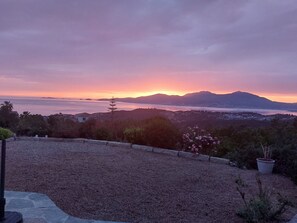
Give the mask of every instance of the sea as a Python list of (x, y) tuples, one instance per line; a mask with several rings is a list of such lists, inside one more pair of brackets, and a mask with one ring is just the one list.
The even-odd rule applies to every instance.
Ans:
[[(9, 101), (13, 104), (14, 110), (20, 114), (26, 111), (30, 112), (32, 114), (40, 114), (46, 116), (59, 113), (66, 114), (93, 113), (104, 112), (108, 112), (109, 101), (104, 101), (81, 99), (62, 99), (52, 98), (22, 97), (18, 97), (0, 96), (0, 105), (5, 101)], [(258, 109), (229, 108), (200, 107), (188, 106), (175, 106), (167, 105), (145, 104), (132, 103), (116, 102), (117, 110), (127, 110), (125, 111), (133, 110), (138, 108), (153, 109), (162, 109), (172, 111), (186, 111), (195, 110), (206, 111), (229, 112), (251, 112), (258, 113), (264, 115), (285, 114), (289, 114), (297, 116), (297, 112), (291, 111), (280, 110)]]

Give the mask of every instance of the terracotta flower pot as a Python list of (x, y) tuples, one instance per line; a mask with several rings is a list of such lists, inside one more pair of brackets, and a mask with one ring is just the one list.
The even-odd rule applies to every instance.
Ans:
[(272, 173), (275, 162), (275, 160), (271, 159), (257, 158), (257, 161), (258, 171), (263, 174), (270, 174)]

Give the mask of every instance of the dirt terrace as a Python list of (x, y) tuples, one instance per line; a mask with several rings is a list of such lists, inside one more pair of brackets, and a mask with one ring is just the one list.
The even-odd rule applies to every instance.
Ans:
[[(224, 165), (198, 161), (182, 158), (133, 150), (125, 148), (104, 146), (77, 142), (16, 141), (8, 143), (7, 154), (7, 170), (6, 189), (11, 190), (46, 193), (63, 211), (76, 217), (102, 220), (132, 222), (243, 222), (235, 215), (237, 209), (243, 205), (241, 198), (236, 190), (235, 179), (240, 175), (248, 183), (250, 192), (255, 192), (257, 188), (255, 181), (256, 171), (242, 170)], [(275, 192), (279, 192), (288, 197), (297, 205), (297, 187), (287, 178), (277, 175), (260, 176), (264, 184), (268, 186)], [(297, 209), (290, 208), (284, 219), (289, 220), (297, 213)]]

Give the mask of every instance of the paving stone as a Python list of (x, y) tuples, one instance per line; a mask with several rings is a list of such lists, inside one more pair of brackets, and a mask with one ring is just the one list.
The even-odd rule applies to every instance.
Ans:
[(41, 201), (48, 200), (48, 196), (47, 196), (44, 194), (37, 193), (33, 193), (31, 194), (27, 197), (31, 200), (36, 201)]
[(216, 163), (229, 165), (230, 161), (231, 160), (217, 157), (211, 157), (210, 161)]
[(24, 218), (23, 221), (23, 223), (48, 223), (42, 218)]
[(194, 159), (202, 161), (209, 161), (210, 159), (210, 157), (208, 155), (198, 154), (194, 157), (193, 156)]
[(179, 151), (178, 154), (179, 157), (188, 158), (201, 161), (209, 161), (209, 156), (201, 154), (196, 154), (189, 152)]
[(45, 219), (46, 220), (49, 222), (55, 222), (59, 223), (61, 222), (65, 222), (68, 217), (68, 215), (59, 209), (57, 208), (44, 208), (43, 211), (43, 215), (42, 215)]
[(153, 147), (148, 146), (144, 146), (140, 145), (132, 144), (132, 149), (140, 150), (148, 152), (152, 152), (153, 151)]
[(77, 218), (70, 216), (66, 219), (65, 223), (92, 223), (95, 221), (91, 220), (86, 220)]
[(86, 140), (87, 143), (101, 145), (107, 145), (107, 141), (99, 140), (95, 140), (90, 139)]
[(33, 204), (34, 202), (34, 207), (37, 208), (53, 207), (56, 207), (55, 203), (53, 201), (49, 200), (44, 200), (42, 201), (34, 201)]
[(51, 207), (56, 207), (55, 203), (48, 198), (49, 197), (43, 194), (38, 193), (34, 193), (30, 195), (29, 194), (28, 199), (29, 199), (33, 201), (34, 205), (36, 208)]
[(179, 151), (178, 154), (179, 157), (189, 158), (193, 158), (197, 157), (197, 155), (192, 153), (181, 151)]
[(74, 141), (73, 142), (85, 143), (86, 141), (86, 139), (82, 138), (76, 138), (72, 140)]
[[(6, 206), (6, 211), (15, 211), (20, 213), (23, 215), (24, 223), (109, 223), (104, 221), (96, 220), (81, 219), (70, 216), (57, 207), (54, 203), (49, 197), (44, 194), (37, 193), (23, 192), (5, 191), (5, 197), (8, 202)], [(111, 223), (115, 222), (110, 222)]]
[(131, 143), (125, 143), (112, 141), (108, 141), (107, 144), (108, 146), (119, 147), (131, 148)]
[(177, 156), (178, 155), (178, 151), (174, 150), (165, 149), (157, 148), (153, 148), (153, 151), (154, 153), (163, 154), (174, 156)]
[(23, 216), (23, 218), (41, 218), (43, 214), (43, 209), (39, 208), (29, 208), (21, 209), (12, 208), (8, 209), (11, 211), (15, 211), (20, 212)]
[(5, 197), (20, 198), (26, 198), (32, 193), (23, 192), (7, 191), (5, 191)]
[(21, 209), (26, 208), (34, 207), (34, 203), (30, 200), (24, 199), (11, 199), (6, 206), (8, 208), (12, 208), (12, 207), (17, 209)]

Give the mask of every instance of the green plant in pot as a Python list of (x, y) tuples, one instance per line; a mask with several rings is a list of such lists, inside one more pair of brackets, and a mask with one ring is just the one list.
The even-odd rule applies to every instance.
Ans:
[(257, 161), (258, 171), (263, 174), (270, 174), (272, 173), (275, 162), (275, 160), (271, 159), (271, 153), (272, 155), (271, 148), (268, 146), (264, 146), (261, 144), (262, 149), (263, 153), (263, 158), (257, 158)]

